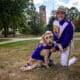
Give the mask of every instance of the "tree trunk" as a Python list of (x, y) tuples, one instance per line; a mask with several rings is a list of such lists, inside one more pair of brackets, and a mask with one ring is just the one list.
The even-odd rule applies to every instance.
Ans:
[(4, 37), (8, 37), (8, 27), (4, 26)]
[(13, 37), (17, 36), (16, 35), (16, 28), (17, 27), (13, 26)]

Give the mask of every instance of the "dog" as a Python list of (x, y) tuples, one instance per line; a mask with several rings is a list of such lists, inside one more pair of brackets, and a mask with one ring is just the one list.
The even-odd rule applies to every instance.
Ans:
[(24, 71), (31, 70), (37, 67), (41, 67), (43, 65), (47, 68), (49, 68), (49, 64), (48, 66), (49, 62), (49, 58), (51, 57), (50, 49), (52, 48), (53, 44), (53, 33), (50, 31), (46, 31), (42, 36), (41, 40), (40, 40), (39, 44), (32, 54), (31, 59), (30, 57), (29, 61), (27, 61), (26, 65), (25, 65), (20, 69)]

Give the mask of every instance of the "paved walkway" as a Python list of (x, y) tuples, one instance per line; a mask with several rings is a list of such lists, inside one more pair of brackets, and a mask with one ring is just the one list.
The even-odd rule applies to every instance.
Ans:
[[(0, 42), (0, 44), (3, 44), (15, 42), (27, 40), (40, 40), (42, 38), (40, 37), (36, 37), (32, 38), (7, 38), (11, 40)], [(0, 38), (1, 39), (7, 39), (5, 38)]]
[[(40, 37), (35, 37), (31, 38), (7, 38), (11, 40), (7, 41), (0, 42), (0, 44), (3, 44), (15, 42), (27, 40), (40, 40), (42, 38)], [(80, 38), (75, 38), (75, 40), (80, 40)], [(0, 38), (1, 39), (7, 39), (5, 38)]]

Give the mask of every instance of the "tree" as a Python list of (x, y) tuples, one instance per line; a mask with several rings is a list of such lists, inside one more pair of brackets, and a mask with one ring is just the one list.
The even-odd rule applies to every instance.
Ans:
[(23, 17), (25, 16), (24, 13), (26, 8), (28, 8), (29, 3), (28, 5), (29, 1), (29, 0), (0, 0), (0, 20), (1, 26), (0, 27), (3, 28), (4, 28), (4, 37), (7, 37), (8, 35), (8, 29), (11, 25), (13, 28), (13, 32), (15, 36), (15, 30), (18, 25), (20, 25), (20, 21), (21, 22)]
[(53, 17), (52, 15), (49, 20), (49, 22), (47, 26), (47, 29), (51, 31), (53, 31), (53, 22), (55, 19), (54, 15)]
[(78, 16), (78, 18), (74, 20), (73, 21), (73, 22), (76, 27), (76, 29), (75, 27), (76, 31), (80, 32), (80, 16)]
[(69, 9), (68, 10), (68, 17), (67, 15), (68, 19), (69, 19), (73, 21), (75, 19), (76, 19), (79, 14), (79, 12), (77, 8), (73, 7)]
[(26, 14), (27, 12), (28, 17), (27, 15), (28, 19), (28, 25), (31, 26), (32, 30), (31, 34), (32, 32), (32, 34), (37, 35), (43, 33), (43, 26), (40, 26), (40, 16), (38, 12), (36, 10), (33, 3), (33, 0), (31, 0), (29, 3), (29, 4)]
[(80, 14), (80, 13), (77, 8), (73, 7), (69, 9), (67, 8), (66, 7), (67, 11), (67, 18), (69, 19), (74, 23), (76, 31), (80, 31), (80, 26), (79, 28), (80, 24), (80, 16), (79, 18)]

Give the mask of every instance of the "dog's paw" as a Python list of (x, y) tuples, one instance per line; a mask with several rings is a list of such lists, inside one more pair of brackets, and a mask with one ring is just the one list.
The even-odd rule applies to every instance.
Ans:
[(23, 71), (28, 71), (32, 69), (32, 67), (30, 66), (26, 66), (28, 67), (21, 67), (20, 70)]
[(44, 67), (49, 68), (50, 68), (48, 65)]
[(49, 68), (49, 66), (44, 63), (42, 64), (45, 68)]
[(25, 67), (32, 66), (28, 63), (27, 63), (23, 66)]

